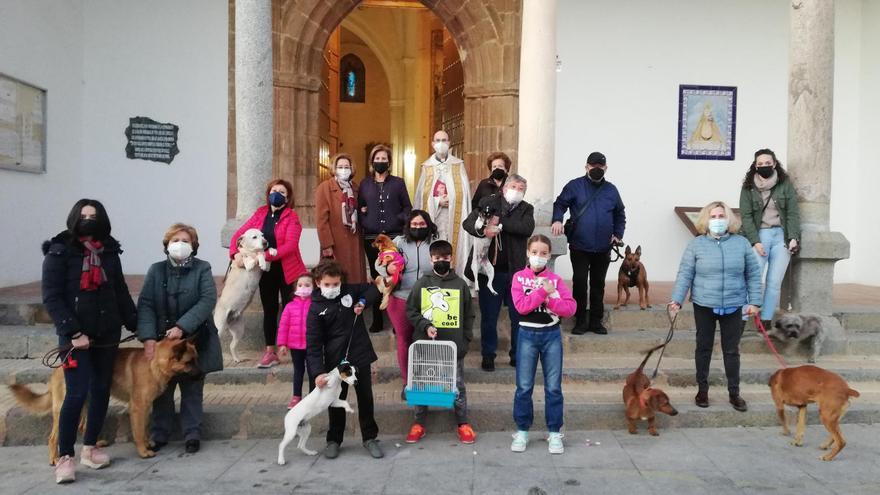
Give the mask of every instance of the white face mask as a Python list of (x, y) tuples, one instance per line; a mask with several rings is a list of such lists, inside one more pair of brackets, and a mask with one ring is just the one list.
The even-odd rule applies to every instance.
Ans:
[(336, 171), (336, 175), (337, 179), (344, 181), (348, 180), (351, 176), (352, 172), (351, 169), (337, 168)]
[(507, 202), (512, 205), (515, 205), (522, 201), (525, 193), (519, 191), (515, 189), (509, 189), (504, 192), (504, 197)]
[(322, 296), (328, 299), (334, 299), (339, 296), (341, 292), (341, 286), (337, 286), (335, 287), (320, 287), (321, 292)]
[(182, 241), (176, 241), (168, 244), (167, 249), (170, 257), (177, 261), (182, 261), (188, 258), (192, 253), (192, 247), (189, 243)]
[(449, 142), (434, 142), (433, 147), (434, 151), (439, 155), (446, 155), (449, 149)]
[(539, 256), (535, 256), (529, 255), (529, 262), (532, 267), (537, 269), (541, 269), (545, 267), (550, 259)]

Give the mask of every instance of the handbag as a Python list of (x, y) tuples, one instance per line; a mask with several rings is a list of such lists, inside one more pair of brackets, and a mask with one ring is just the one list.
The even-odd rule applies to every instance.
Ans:
[[(568, 239), (570, 241), (574, 233), (576, 225), (579, 220), (591, 205), (598, 195), (601, 189), (604, 185), (604, 181), (590, 198), (588, 202), (580, 209), (576, 215), (569, 217), (564, 224), (563, 229), (564, 234)], [(586, 192), (586, 188), (584, 186), (584, 192)]]

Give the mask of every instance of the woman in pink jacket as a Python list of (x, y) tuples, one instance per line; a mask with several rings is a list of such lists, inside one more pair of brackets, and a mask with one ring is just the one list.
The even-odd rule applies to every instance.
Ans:
[[(306, 273), (299, 276), (297, 280), (293, 299), (285, 306), (280, 320), (277, 340), (280, 356), (286, 356), (290, 352), (294, 371), (293, 382), (293, 395), (288, 405), (288, 409), (293, 408), (302, 398), (303, 381), (306, 370), (306, 322), (313, 290), (313, 280), (310, 274)], [(309, 371), (309, 379), (310, 391), (314, 388), (314, 375)]]
[(545, 400), (545, 417), (549, 433), (549, 453), (562, 455), (564, 448), (560, 430), (563, 424), (563, 398), (561, 386), (562, 364), (562, 346), (559, 319), (571, 317), (576, 312), (576, 302), (561, 278), (546, 267), (550, 258), (551, 242), (546, 236), (538, 234), (530, 237), (527, 243), (528, 266), (512, 276), (511, 290), (514, 306), (521, 316), (516, 355), (516, 389), (513, 412), (518, 431), (514, 434), (511, 450), (515, 452), (524, 452), (528, 442), (528, 431), (532, 424), (534, 416), (532, 396), (538, 359), (540, 359), (544, 378)]
[(261, 230), (269, 245), (266, 255), (266, 260), (271, 262), (271, 270), (263, 273), (259, 286), (260, 298), (264, 313), (263, 327), (266, 349), (257, 367), (268, 368), (280, 363), (275, 348), (278, 320), (280, 308), (284, 306), (291, 300), (292, 286), (297, 277), (306, 271), (299, 248), (302, 225), (296, 213), (293, 209), (292, 186), (287, 180), (273, 179), (266, 187), (266, 204), (258, 208), (248, 221), (238, 229), (231, 239), (229, 255), (238, 266), (243, 266), (237, 246), (237, 240), (247, 230), (253, 228)]

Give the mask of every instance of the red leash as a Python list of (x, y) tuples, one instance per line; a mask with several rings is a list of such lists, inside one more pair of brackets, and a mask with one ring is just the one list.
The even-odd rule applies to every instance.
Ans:
[(772, 352), (783, 368), (788, 368), (784, 360), (777, 351), (761, 321), (759, 315), (755, 315), (755, 324), (757, 328), (761, 333), (765, 341)]

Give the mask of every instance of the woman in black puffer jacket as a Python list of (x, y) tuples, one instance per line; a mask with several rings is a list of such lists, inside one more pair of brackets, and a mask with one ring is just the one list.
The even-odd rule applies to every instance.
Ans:
[(66, 395), (60, 412), (58, 438), (59, 456), (55, 469), (56, 481), (62, 483), (74, 481), (74, 444), (82, 410), (88, 397), (88, 410), (80, 463), (96, 469), (109, 465), (109, 457), (95, 446), (107, 412), (115, 357), (123, 324), (131, 331), (135, 331), (137, 321), (136, 308), (124, 279), (119, 256), (122, 252), (119, 242), (110, 235), (111, 225), (105, 209), (98, 200), (81, 199), (72, 207), (67, 220), (67, 229), (43, 244), (42, 291), (43, 303), (54, 322), (61, 346), (72, 345), (74, 349), (65, 365)]

